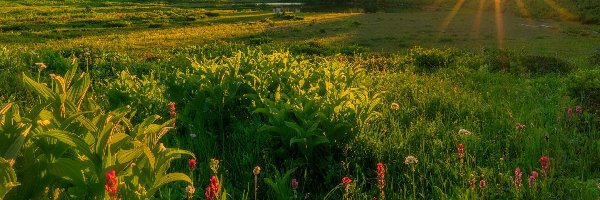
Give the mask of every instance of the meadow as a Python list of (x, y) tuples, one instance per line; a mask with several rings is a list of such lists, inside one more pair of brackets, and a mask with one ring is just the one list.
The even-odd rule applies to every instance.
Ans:
[(515, 0), (500, 7), (492, 1), (467, 2), (463, 7), (460, 0), (404, 6), (387, 12), (365, 13), (356, 8), (302, 12), (273, 13), (269, 7), (197, 2), (51, 1), (0, 1), (0, 187), (0, 199), (528, 199), (600, 199), (600, 75), (600, 25), (592, 23), (595, 16), (567, 12), (577, 6), (554, 7), (525, 1), (530, 15), (525, 16)]

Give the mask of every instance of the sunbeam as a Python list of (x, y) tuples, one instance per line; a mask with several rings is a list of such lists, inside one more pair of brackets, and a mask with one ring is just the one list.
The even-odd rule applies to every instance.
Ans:
[(574, 15), (565, 8), (561, 7), (558, 3), (553, 0), (545, 0), (543, 1), (547, 4), (558, 13), (560, 18), (563, 20), (572, 20), (576, 18), (575, 15)]
[(530, 18), (531, 16), (524, 2), (522, 1), (524, 0), (515, 0), (516, 3), (520, 13), (522, 17), (525, 17)]
[(499, 49), (504, 49), (504, 30), (505, 32), (504, 25), (502, 11), (502, 1), (500, 0), (495, 0), (495, 14), (496, 28), (497, 40)]
[(476, 38), (478, 38), (480, 35), (481, 24), (482, 18), (487, 0), (479, 0), (479, 6), (475, 20), (473, 27), (473, 33), (474, 33)]
[(464, 4), (466, 0), (459, 0), (455, 5), (448, 16), (446, 18), (440, 28), (440, 33), (441, 33), (445, 32), (449, 25), (452, 21), (458, 12), (462, 7)]

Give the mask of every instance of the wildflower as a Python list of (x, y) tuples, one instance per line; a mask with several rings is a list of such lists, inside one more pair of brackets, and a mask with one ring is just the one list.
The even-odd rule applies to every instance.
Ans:
[(547, 156), (542, 156), (541, 158), (540, 156), (539, 163), (541, 164), (542, 168), (542, 172), (545, 177), (549, 169), (549, 157)]
[(219, 191), (219, 182), (216, 176), (212, 176), (210, 180), (210, 184), (207, 187), (205, 191), (205, 196), (207, 200), (214, 200), (217, 195), (218, 195)]
[(198, 136), (195, 134), (190, 134), (190, 137), (194, 138)]
[(40, 72), (44, 70), (44, 69), (48, 67), (43, 63), (35, 63), (35, 65), (38, 69), (39, 72), (40, 70)]
[(55, 79), (56, 77), (56, 75), (54, 74), (49, 74), (49, 75), (51, 79)]
[(465, 129), (460, 129), (458, 133), (458, 134), (463, 135), (470, 135), (471, 133), (471, 132)]
[(573, 108), (569, 107), (567, 110), (567, 118), (570, 119), (573, 117)]
[(575, 112), (579, 114), (582, 114), (583, 110), (583, 108), (579, 105), (577, 105), (575, 109)]
[(408, 165), (409, 164), (417, 164), (418, 162), (417, 158), (413, 157), (415, 156), (410, 155), (406, 157), (404, 163)]
[(526, 125), (519, 123), (517, 123), (515, 127), (516, 129), (520, 131), (521, 130), (525, 129), (526, 127)]
[(170, 109), (170, 114), (171, 118), (175, 118), (176, 116), (176, 110), (174, 102), (171, 102), (168, 104)]
[(536, 180), (538, 176), (538, 173), (536, 171), (532, 171), (532, 175), (530, 177), (529, 175), (528, 183), (530, 188), (535, 187)]
[(344, 177), (343, 176), (341, 185), (347, 190), (348, 190), (351, 184), (352, 180), (348, 177)]
[(474, 189), (476, 185), (476, 179), (474, 175), (472, 174), (470, 174), (471, 180), (467, 183), (469, 183), (470, 187)]
[(517, 190), (519, 190), (520, 189), (522, 185), (521, 180), (522, 182), (521, 176), (522, 178), (522, 174), (520, 168), (516, 168), (514, 173), (515, 173), (514, 183)]
[(194, 186), (190, 185), (189, 184), (186, 188), (186, 192), (189, 200), (190, 199), (191, 199), (194, 193), (195, 193), (195, 189)]
[(211, 159), (210, 164), (210, 168), (214, 175), (216, 175), (218, 171), (219, 167), (219, 162), (220, 164), (219, 160), (212, 158)]
[(483, 179), (481, 179), (479, 183), (479, 187), (482, 189), (486, 187), (486, 181)]
[(399, 110), (400, 108), (399, 104), (397, 103), (391, 103), (390, 108), (393, 110)]
[(292, 178), (294, 179), (291, 179), (291, 185), (294, 190), (298, 189), (299, 188), (299, 184), (296, 178)]
[(600, 189), (600, 183), (598, 183), (597, 186), (598, 189)]
[(377, 166), (377, 172), (376, 170), (378, 182), (378, 187), (382, 192), (385, 185), (385, 168), (383, 164), (382, 163), (378, 163)]
[(192, 172), (196, 167), (197, 162), (196, 159), (189, 159), (188, 161), (190, 172)]
[(106, 183), (105, 185), (105, 189), (108, 193), (111, 198), (112, 199), (116, 199), (116, 197), (118, 190), (118, 180), (116, 175), (116, 171), (113, 169), (109, 169), (105, 174)]
[(258, 176), (259, 175), (261, 170), (260, 166), (256, 166), (253, 170), (253, 174), (256, 176)]
[(464, 156), (464, 148), (463, 144), (459, 144), (458, 147), (458, 148), (459, 157), (462, 163)]

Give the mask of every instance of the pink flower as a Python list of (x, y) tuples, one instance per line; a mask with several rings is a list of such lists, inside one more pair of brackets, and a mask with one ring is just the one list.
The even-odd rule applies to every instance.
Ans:
[(521, 180), (522, 174), (520, 168), (516, 168), (514, 173), (515, 173), (514, 183), (517, 190), (519, 190), (521, 188), (522, 184), (522, 178)]
[(352, 180), (348, 177), (343, 177), (342, 179), (342, 183), (341, 183), (345, 189), (348, 189), (350, 187)]
[(526, 128), (526, 125), (519, 123), (517, 123), (515, 127), (517, 130), (522, 130)]
[(109, 169), (105, 174), (106, 183), (105, 185), (105, 189), (108, 193), (111, 198), (114, 199), (115, 199), (118, 191), (118, 180), (116, 175), (116, 171), (113, 169)]
[(486, 187), (486, 181), (483, 179), (481, 179), (479, 183), (480, 188), (482, 189)]
[(549, 169), (549, 157), (547, 156), (542, 156), (541, 158), (540, 156), (539, 163), (541, 164), (543, 176), (544, 175), (545, 177)]
[(528, 183), (530, 188), (533, 187), (535, 187), (537, 176), (538, 178), (538, 173), (536, 171), (532, 171), (532, 175), (529, 178)]
[(171, 120), (172, 119), (174, 120), (172, 125), (175, 126), (176, 114), (176, 110), (174, 102), (171, 102), (167, 105), (169, 105), (170, 113)]
[(296, 178), (292, 178), (294, 179), (291, 179), (291, 185), (294, 190), (298, 189), (299, 185), (299, 184)]
[(575, 112), (579, 114), (582, 114), (583, 110), (583, 108), (579, 105), (577, 105), (575, 109)]

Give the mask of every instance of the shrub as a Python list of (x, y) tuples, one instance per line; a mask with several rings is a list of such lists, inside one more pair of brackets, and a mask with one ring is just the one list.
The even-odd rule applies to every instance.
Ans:
[(531, 56), (522, 56), (520, 60), (520, 64), (526, 71), (535, 74), (543, 74), (554, 73), (565, 74), (570, 72), (575, 68), (572, 64), (567, 61), (560, 58), (549, 56), (538, 56), (535, 55)]
[(593, 66), (600, 66), (600, 46), (599, 49), (592, 54), (589, 58), (589, 63)]
[(449, 50), (444, 50), (432, 48), (433, 49), (427, 49), (419, 47), (415, 47), (410, 50), (409, 54), (415, 67), (420, 71), (433, 71), (437, 70), (441, 68), (448, 67), (452, 63), (453, 59), (452, 52)]
[(108, 28), (118, 28), (131, 27), (132, 25), (133, 24), (129, 21), (112, 21), (114, 22), (109, 22), (105, 24), (105, 27)]
[(204, 14), (208, 17), (219, 17), (220, 15), (220, 13), (216, 12), (207, 12)]
[(600, 111), (600, 68), (579, 71), (574, 74), (570, 76), (571, 84), (569, 88), (570, 96), (580, 101), (580, 102), (588, 107), (597, 111)]

